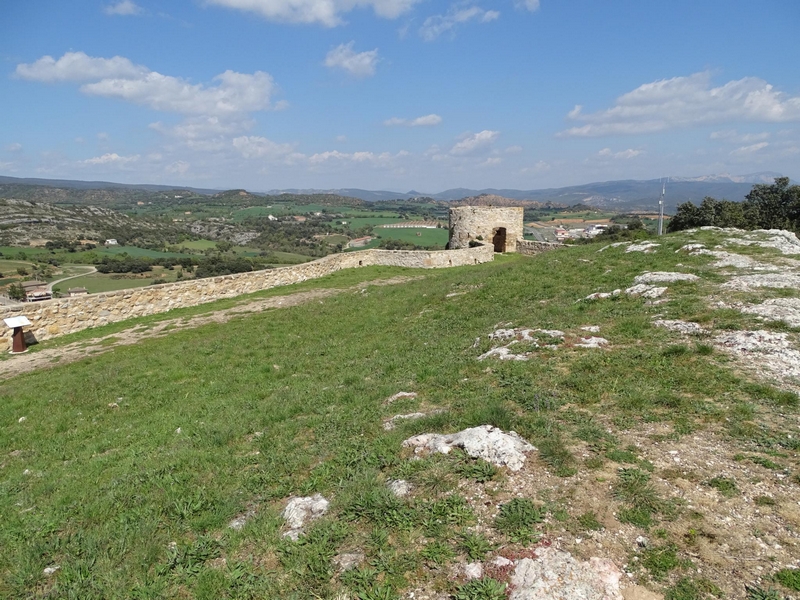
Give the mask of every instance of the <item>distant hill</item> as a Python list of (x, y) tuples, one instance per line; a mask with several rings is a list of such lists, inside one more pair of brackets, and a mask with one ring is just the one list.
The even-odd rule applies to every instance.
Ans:
[[(448, 202), (471, 198), (491, 196), (518, 201), (536, 202), (545, 205), (569, 205), (584, 204), (589, 206), (624, 211), (657, 209), (663, 180), (617, 180), (557, 188), (527, 190), (487, 188), (483, 189), (455, 188), (436, 193), (366, 190), (355, 188), (325, 189), (286, 189), (263, 192), (227, 191), (209, 189), (142, 184), (121, 184), (117, 183), (6, 177), (0, 175), (0, 186), (4, 196), (40, 201), (89, 203), (102, 205), (111, 196), (118, 194), (127, 195), (128, 200), (138, 199), (136, 194), (171, 191), (176, 198), (181, 192), (230, 200), (237, 197), (241, 202), (252, 196), (272, 196), (303, 197), (309, 202), (337, 204), (342, 196), (345, 204), (359, 201), (376, 202), (392, 200), (412, 200), (424, 198)], [(698, 202), (707, 196), (741, 202), (755, 183), (772, 183), (780, 174), (772, 171), (743, 175), (720, 174), (670, 178), (666, 188), (665, 207), (666, 212), (674, 212), (678, 204), (688, 201)]]
[(85, 190), (108, 189), (124, 189), (150, 191), (162, 191), (181, 190), (190, 191), (197, 194), (210, 195), (218, 193), (220, 189), (208, 189), (169, 185), (141, 184), (127, 184), (99, 181), (89, 181), (31, 178), (20, 178), (4, 176), (0, 176), (0, 185), (7, 185), (44, 186), (60, 188)]

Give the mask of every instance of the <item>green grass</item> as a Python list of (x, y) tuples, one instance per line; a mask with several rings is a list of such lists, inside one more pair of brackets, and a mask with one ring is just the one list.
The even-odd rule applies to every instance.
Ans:
[[(409, 229), (397, 229), (377, 227), (373, 231), (373, 235), (379, 236), (382, 239), (393, 239), (415, 244), (421, 246), (437, 246), (443, 249), (448, 241), (448, 229), (417, 228)], [(374, 242), (371, 246), (375, 245)]]
[(155, 279), (161, 282), (171, 282), (175, 281), (180, 268), (170, 270), (159, 267), (155, 267), (145, 278), (135, 277), (115, 277), (111, 274), (94, 273), (68, 280), (54, 286), (54, 290), (66, 294), (68, 288), (85, 287), (89, 293), (95, 293), (142, 287), (152, 284)]
[[(732, 440), (748, 458), (772, 451), (788, 454), (773, 461), (797, 472), (790, 429), (778, 417), (796, 418), (796, 401), (765, 383), (752, 386), (717, 353), (699, 352), (694, 344), (680, 344), (676, 335), (649, 325), (656, 309), (677, 318), (700, 313), (705, 283), (673, 287), (677, 302), (655, 308), (627, 296), (603, 302), (575, 302), (592, 292), (626, 286), (643, 270), (671, 270), (680, 261), (702, 273), (708, 258), (673, 254), (684, 240), (667, 237), (663, 253), (636, 256), (610, 250), (601, 256), (606, 270), (580, 260), (597, 260), (596, 247), (586, 246), (533, 258), (504, 256), (489, 264), (437, 271), (368, 267), (293, 286), (116, 324), (43, 342), (34, 352), (158, 322), (236, 306), (249, 300), (326, 287), (346, 288), (374, 278), (422, 274), (425, 279), (394, 286), (371, 286), (290, 308), (266, 310), (140, 342), (70, 364), (9, 379), (0, 384), (0, 463), (0, 597), (287, 598), (333, 597), (345, 590), (361, 598), (397, 598), (423, 581), (440, 590), (488, 598), (502, 591), (493, 584), (460, 588), (448, 576), (457, 557), (490, 557), (496, 543), (526, 545), (551, 531), (551, 519), (594, 531), (601, 523), (592, 512), (559, 515), (539, 498), (502, 498), (498, 518), (481, 524), (494, 530), (482, 537), (474, 527), (481, 517), (459, 486), (503, 487), (507, 474), (457, 454), (412, 460), (400, 443), (408, 436), (429, 431), (450, 432), (486, 423), (517, 431), (538, 448), (533, 467), (557, 476), (601, 476), (586, 463), (609, 470), (597, 487), (621, 519), (642, 527), (668, 527), (661, 522), (682, 517), (639, 452), (621, 441), (627, 430), (655, 423), (676, 440), (704, 427)], [(542, 349), (528, 362), (477, 361), (497, 323), (578, 332), (583, 325), (599, 325), (611, 344), (608, 350)], [(680, 581), (687, 566), (679, 539), (666, 532), (658, 546), (640, 552), (642, 570), (679, 599), (713, 593), (697, 579)], [(288, 497), (321, 493), (331, 500), (330, 514), (315, 522), (296, 543), (283, 539), (281, 513)], [(384, 418), (421, 409), (423, 404), (446, 410), (384, 432)], [(365, 558), (354, 570), (339, 574), (332, 557), (360, 548)], [(407, 478), (416, 488), (411, 497), (395, 498), (384, 487), (389, 478)], [(385, 407), (384, 399), (401, 390), (419, 392), (419, 398)], [(253, 515), (239, 532), (227, 527), (232, 518), (248, 512)], [(51, 577), (42, 574), (50, 564), (62, 567)], [(448, 299), (454, 289), (470, 291)]]

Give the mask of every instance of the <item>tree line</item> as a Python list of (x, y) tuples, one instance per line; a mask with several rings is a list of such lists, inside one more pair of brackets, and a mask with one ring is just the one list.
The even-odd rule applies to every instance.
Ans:
[(744, 229), (784, 229), (800, 233), (800, 185), (791, 185), (788, 177), (776, 178), (774, 184), (756, 184), (741, 203), (723, 199), (717, 200), (711, 197), (705, 197), (698, 207), (690, 201), (678, 205), (675, 215), (670, 221), (666, 231), (673, 232), (703, 226), (732, 227)]

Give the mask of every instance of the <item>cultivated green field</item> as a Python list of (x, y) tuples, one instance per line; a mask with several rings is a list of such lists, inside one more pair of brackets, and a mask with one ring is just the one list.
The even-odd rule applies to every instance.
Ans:
[(449, 235), (447, 229), (414, 228), (408, 229), (390, 229), (378, 227), (373, 230), (373, 234), (379, 236), (383, 239), (394, 239), (412, 243), (421, 246), (437, 246), (443, 249), (448, 241)]
[(155, 266), (146, 277), (134, 276), (124, 276), (124, 274), (112, 274), (94, 273), (84, 276), (70, 279), (54, 286), (53, 290), (65, 294), (69, 288), (85, 287), (89, 293), (95, 293), (149, 286), (155, 281), (166, 283), (176, 281), (177, 273), (181, 271), (180, 267), (170, 270)]
[[(366, 285), (289, 308), (271, 309), (188, 330), (176, 325), (168, 335), (4, 381), (0, 386), (0, 596), (9, 598), (398, 599), (419, 588), (435, 598), (502, 600), (508, 572), (487, 569), (481, 583), (467, 583), (455, 565), (530, 555), (538, 543), (566, 548), (578, 558), (609, 557), (631, 573), (630, 580), (675, 599), (779, 597), (746, 595), (745, 584), (790, 594), (800, 526), (796, 503), (800, 460), (797, 439), (798, 397), (763, 381), (754, 381), (706, 336), (687, 338), (652, 325), (653, 316), (697, 322), (716, 332), (750, 329), (797, 333), (782, 323), (767, 323), (704, 300), (727, 277), (710, 266), (712, 257), (674, 253), (689, 237), (667, 235), (656, 253), (646, 254), (583, 245), (534, 257), (498, 256), (494, 263), (446, 270), (357, 269), (293, 287), (257, 294), (258, 298), (398, 276), (421, 278), (394, 285)], [(454, 431), (486, 424), (515, 431), (538, 448), (518, 474), (457, 452), (418, 459), (401, 442), (417, 433)], [(488, 335), (501, 326), (563, 330), (564, 341), (511, 347), (531, 352), (530, 361), (477, 360), (496, 343)], [(590, 293), (629, 287), (637, 274), (655, 270), (694, 272), (700, 281), (670, 283), (666, 305), (622, 294), (606, 300), (580, 301)], [(296, 543), (286, 538), (281, 512), (290, 498), (317, 493), (332, 501), (328, 514), (309, 525)], [(143, 325), (234, 305), (230, 300), (137, 321)], [(735, 301), (798, 296), (797, 290), (729, 293)], [(51, 341), (54, 347), (123, 329), (117, 324)], [(405, 479), (414, 486), (409, 497), (397, 498), (386, 489), (389, 479)], [(585, 349), (575, 346), (582, 335), (608, 338), (607, 348)], [(333, 560), (339, 555), (363, 552), (354, 569), (342, 571)], [(382, 425), (391, 416), (416, 412), (428, 416), (400, 421), (392, 431)], [(781, 545), (739, 561), (763, 539)], [(400, 390), (419, 394), (388, 405), (385, 400)], [(774, 258), (774, 251), (750, 247), (740, 253)], [(237, 515), (245, 523), (240, 530), (228, 526)]]

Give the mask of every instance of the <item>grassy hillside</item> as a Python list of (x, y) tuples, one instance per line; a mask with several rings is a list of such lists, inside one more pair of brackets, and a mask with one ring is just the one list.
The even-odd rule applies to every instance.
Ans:
[[(523, 556), (539, 543), (555, 544), (581, 559), (604, 556), (631, 573), (630, 580), (674, 598), (746, 597), (745, 584), (790, 593), (793, 562), (799, 554), (797, 396), (753, 375), (712, 343), (711, 334), (689, 338), (652, 325), (653, 317), (693, 321), (714, 332), (759, 329), (796, 335), (786, 324), (764, 323), (707, 299), (730, 274), (710, 266), (713, 257), (674, 252), (689, 240), (720, 241), (719, 234), (666, 236), (654, 253), (625, 252), (625, 247), (580, 246), (535, 257), (503, 256), (491, 264), (437, 271), (362, 268), (301, 286), (334, 287), (396, 275), (424, 276), (397, 286), (366, 285), (291, 308), (274, 309), (192, 329), (175, 328), (169, 335), (5, 381), (0, 389), (0, 596), (12, 598), (399, 598), (416, 589), (415, 597), (504, 598), (487, 580), (481, 591), (457, 574), (456, 565), (497, 556)], [(485, 424), (516, 431), (537, 447), (519, 474), (456, 453), (416, 459), (400, 443), (423, 432), (450, 432)], [(510, 346), (531, 352), (529, 361), (477, 360), (496, 343), (488, 336), (499, 327), (558, 329), (565, 333), (563, 343)], [(644, 271), (683, 271), (699, 275), (699, 281), (670, 283), (663, 305), (623, 294), (603, 300), (582, 301), (590, 293), (628, 287)], [(318, 493), (331, 500), (331, 510), (295, 542), (284, 538), (281, 512), (290, 497)], [(726, 301), (798, 296), (797, 289), (726, 293)], [(385, 487), (388, 479), (407, 479), (414, 486), (409, 497), (396, 499)], [(763, 260), (782, 260), (774, 250), (747, 246), (736, 251)], [(399, 421), (395, 430), (384, 430), (385, 419), (416, 411), (428, 416)], [(360, 557), (355, 568), (343, 572), (334, 559), (350, 552)], [(579, 348), (581, 336), (606, 337), (607, 348)], [(419, 394), (388, 405), (385, 399), (402, 390)], [(246, 522), (240, 530), (228, 526), (236, 516)], [(503, 582), (499, 570), (484, 578)]]

